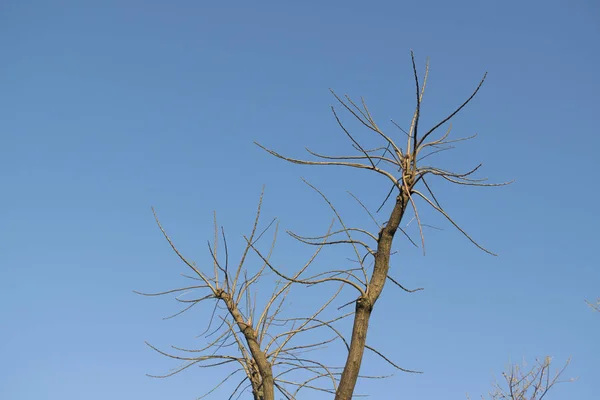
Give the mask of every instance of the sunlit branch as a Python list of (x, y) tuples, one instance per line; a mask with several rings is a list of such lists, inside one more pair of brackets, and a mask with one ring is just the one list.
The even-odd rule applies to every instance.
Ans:
[(214, 237), (214, 252), (212, 248), (211, 250), (210, 241), (208, 244), (209, 250), (213, 259), (214, 278), (215, 284), (216, 289), (219, 289), (219, 276), (218, 269), (224, 270), (220, 266), (217, 259), (218, 235), (218, 227), (217, 222), (216, 211), (213, 211), (214, 236)]
[[(306, 331), (307, 325), (320, 315), (329, 305), (333, 300), (337, 298), (343, 287), (342, 284), (332, 297), (326, 302), (310, 317), (297, 328), (297, 329), (275, 336), (270, 343), (266, 346), (265, 351), (268, 352), (270, 347), (275, 340), (280, 337), (285, 337), (284, 341), (280, 345), (277, 350), (272, 353), (273, 359), (276, 359), (278, 355), (292, 339), (298, 333)], [(269, 352), (268, 355), (272, 355)]]
[(215, 386), (209, 391), (197, 398), (197, 400), (203, 399), (209, 395), (214, 392), (225, 383), (232, 377), (239, 372), (244, 370), (241, 368), (239, 368), (232, 372), (223, 379)]
[(183, 256), (175, 246), (166, 232), (163, 228), (158, 218), (154, 208), (151, 209), (153, 213), (157, 224), (163, 235), (173, 250), (180, 259), (199, 276), (210, 289), (211, 289), (214, 293), (215, 289), (206, 276), (201, 272), (190, 262)]
[(216, 297), (212, 294), (205, 296), (202, 298), (192, 301), (191, 304), (180, 311), (167, 317), (164, 317), (163, 320), (166, 320), (171, 319), (180, 315), (192, 308), (194, 306), (200, 303), (202, 300), (215, 298)]
[[(266, 267), (266, 263), (261, 266), (261, 267), (249, 280), (245, 279), (244, 283), (239, 290), (235, 299), (235, 303), (239, 303), (242, 297), (252, 284), (256, 282), (262, 275), (264, 270)], [(273, 235), (273, 237), (269, 251), (266, 257), (268, 261), (271, 257), (274, 250), (278, 234), (278, 224), (276, 224)], [(245, 239), (249, 241), (246, 247), (254, 244), (250, 242), (253, 239), (244, 237)], [(233, 285), (235, 290), (236, 285)]]
[(361, 233), (366, 235), (370, 238), (376, 241), (377, 237), (368, 231), (360, 228), (347, 228), (332, 232), (326, 235), (310, 237), (306, 236), (302, 236), (290, 231), (287, 231), (288, 234), (294, 238), (300, 240), (310, 241), (322, 239), (326, 239), (338, 234), (342, 233), (346, 233), (348, 231)]
[(348, 240), (335, 240), (323, 242), (313, 242), (305, 239), (291, 232), (288, 232), (293, 238), (301, 242), (306, 244), (319, 246), (326, 245), (348, 244), (355, 245), (357, 244), (362, 246), (369, 252), (373, 254), (374, 252), (367, 244), (359, 240), (354, 239)]
[(422, 144), (416, 148), (416, 155), (417, 155), (423, 150), (428, 147), (437, 147), (446, 143), (445, 140), (450, 134), (452, 128), (452, 124), (449, 124), (448, 128), (442, 137), (434, 141)]
[(196, 289), (199, 289), (209, 287), (205, 285), (197, 285), (195, 286), (190, 286), (161, 292), (153, 293), (147, 293), (136, 291), (134, 290), (133, 292), (140, 295), (147, 296), (159, 296), (178, 292)]
[(460, 180), (454, 179), (448, 176), (439, 174), (441, 177), (448, 181), (456, 184), (469, 186), (488, 187), (496, 187), (505, 186), (514, 183), (514, 181), (510, 181), (498, 183), (479, 183), (478, 181), (470, 180)]
[[(259, 201), (255, 218), (252, 230), (249, 239), (251, 244), (253, 243), (255, 234), (257, 229), (260, 217), (262, 205), (264, 194), (264, 185), (261, 190)], [(241, 259), (236, 270), (235, 276), (232, 285), (233, 290), (231, 294), (233, 298), (234, 296), (237, 285), (238, 279), (250, 248), (250, 246), (245, 246)]]
[[(402, 153), (401, 149), (396, 146), (396, 144), (375, 125), (369, 123), (362, 118), (350, 107), (341, 99), (337, 95), (334, 91), (330, 89), (330, 91), (340, 104), (345, 108), (358, 120), (366, 127), (376, 133), (384, 139), (387, 143), (393, 147), (396, 156), (401, 157)], [(353, 104), (354, 104), (347, 95), (346, 98)], [(356, 105), (354, 105), (357, 109)]]
[(365, 156), (369, 161), (372, 167), (376, 169), (376, 167), (371, 157), (358, 142), (358, 141), (354, 139), (354, 138), (345, 127), (340, 120), (333, 106), (331, 106), (331, 109), (334, 116), (338, 124), (345, 133), (351, 140), (360, 150)]
[(450, 217), (441, 207), (439, 207), (423, 194), (417, 190), (413, 190), (413, 193), (417, 194), (433, 207), (433, 208), (439, 212), (456, 228), (470, 241), (477, 247), (483, 251), (494, 256), (498, 255), (488, 250), (479, 244)]
[[(335, 215), (337, 219), (340, 223), (346, 234), (354, 250), (358, 260), (362, 259), (361, 258), (360, 254), (354, 242), (351, 234), (340, 215), (329, 199), (318, 189), (303, 178), (301, 179), (310, 187), (318, 193), (329, 206)], [(361, 266), (365, 281), (368, 281), (366, 269), (364, 267), (361, 262)], [(367, 246), (363, 244), (366, 247), (367, 251), (371, 252), (371, 249)]]
[(310, 148), (304, 148), (308, 153), (312, 155), (323, 159), (334, 160), (376, 160), (379, 162), (372, 166), (377, 168), (377, 164), (381, 161), (384, 161), (396, 167), (400, 167), (399, 166), (398, 162), (392, 159), (382, 156), (369, 155), (365, 156), (329, 156), (318, 153), (309, 149)]
[[(345, 275), (346, 277), (350, 277), (354, 279), (358, 282), (365, 286), (367, 286), (368, 283), (355, 275), (353, 271), (358, 271), (362, 268), (355, 268), (351, 269), (343, 269), (335, 270), (337, 269), (332, 269), (319, 273), (312, 275), (304, 279), (309, 280), (313, 280), (317, 278), (326, 276), (329, 277), (334, 276)], [(366, 254), (369, 255), (369, 253)]]
[(392, 119), (390, 119), (390, 123), (391, 121), (393, 125), (394, 125), (402, 132), (408, 137), (409, 137), (409, 133), (404, 129), (397, 123)]
[(417, 159), (417, 163), (418, 163), (429, 157), (442, 152), (454, 149), (456, 147), (450, 146), (448, 146), (450, 147), (440, 148), (425, 155)]
[[(355, 195), (348, 191), (348, 192), (360, 205), (367, 213), (371, 219), (379, 229), (381, 229), (381, 225), (379, 224), (371, 213), (368, 209)], [(377, 240), (377, 238), (373, 235), (367, 232), (373, 239)]]
[(310, 286), (322, 283), (329, 282), (340, 282), (345, 283), (355, 288), (361, 295), (364, 294), (364, 290), (359, 286), (355, 283), (346, 279), (342, 278), (334, 277), (326, 278), (312, 281), (299, 279), (287, 276), (281, 272), (276, 268), (266, 259), (262, 255), (253, 245), (252, 248), (259, 257), (263, 259), (267, 266), (278, 276), (291, 282), (297, 283)]
[(292, 163), (304, 165), (322, 165), (343, 166), (361, 169), (365, 169), (374, 171), (385, 176), (393, 182), (393, 183), (398, 184), (397, 179), (393, 175), (388, 172), (377, 167), (370, 166), (358, 163), (343, 162), (327, 161), (308, 161), (296, 159), (291, 158), (283, 156), (278, 153), (263, 146), (256, 142), (254, 143), (260, 147), (264, 150), (276, 157)]

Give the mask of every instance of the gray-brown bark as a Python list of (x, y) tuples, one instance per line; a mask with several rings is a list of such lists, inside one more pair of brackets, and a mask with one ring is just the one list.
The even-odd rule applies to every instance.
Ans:
[(393, 239), (403, 217), (408, 201), (408, 195), (404, 192), (398, 196), (389, 220), (385, 227), (380, 231), (372, 276), (366, 295), (358, 299), (356, 303), (356, 308), (350, 347), (345, 365), (336, 394), (335, 400), (351, 399), (356, 385), (362, 363), (363, 354), (365, 349), (369, 322), (373, 308), (383, 289), (388, 275)]
[(274, 400), (274, 381), (272, 367), (265, 353), (258, 342), (255, 329), (245, 321), (233, 299), (227, 293), (223, 293), (221, 297), (227, 306), (229, 312), (233, 318), (242, 334), (243, 334), (254, 361), (251, 365), (253, 368), (255, 364), (259, 374), (250, 374), (249, 378), (253, 388), (253, 394), (256, 400)]

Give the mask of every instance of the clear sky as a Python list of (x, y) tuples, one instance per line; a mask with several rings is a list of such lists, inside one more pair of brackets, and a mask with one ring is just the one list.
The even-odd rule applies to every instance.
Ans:
[[(423, 220), (444, 230), (426, 230), (426, 257), (399, 238), (391, 274), (408, 287), (424, 286), (426, 290), (409, 296), (388, 286), (375, 311), (368, 340), (403, 367), (424, 371), (423, 375), (398, 374), (386, 380), (360, 382), (358, 391), (376, 398), (460, 399), (485, 393), (507, 363), (553, 355), (558, 365), (573, 357), (566, 375), (580, 380), (559, 386), (551, 399), (600, 399), (600, 314), (592, 312), (583, 300), (599, 297), (597, 177), (600, 41), (600, 8), (596, 1), (266, 1), (48, 1), (6, 0), (0, 1), (0, 164), (3, 190), (0, 199), (0, 355), (0, 398), (14, 400), (43, 399), (195, 399), (228, 371), (191, 369), (168, 380), (146, 378), (145, 373), (163, 374), (176, 365), (143, 345), (145, 340), (162, 347), (185, 343), (200, 346), (209, 306), (170, 321), (161, 320), (179, 309), (173, 298), (148, 299), (132, 294), (132, 290), (159, 291), (187, 283), (179, 274), (185, 271), (153, 223), (151, 205), (182, 250), (201, 265), (211, 264), (205, 241), (211, 237), (213, 209), (229, 234), (232, 255), (240, 254), (240, 235), (249, 231), (261, 186), (266, 183), (264, 218), (279, 217), (283, 228), (309, 235), (323, 234), (332, 216), (324, 203), (299, 178), (304, 177), (327, 193), (346, 216), (363, 212), (344, 191), (349, 188), (373, 209), (387, 193), (387, 182), (370, 174), (290, 165), (269, 156), (252, 144), (255, 140), (295, 157), (304, 155), (304, 146), (332, 154), (343, 154), (352, 148), (330, 114), (331, 96), (327, 89), (364, 97), (383, 129), (401, 139), (390, 118), (407, 127), (415, 102), (409, 51), (413, 48), (421, 72), (427, 56), (431, 58), (430, 78), (423, 106), (423, 124), (431, 125), (467, 97), (486, 70), (490, 74), (481, 92), (453, 123), (456, 137), (479, 133), (478, 138), (439, 160), (441, 165), (462, 170), (483, 160), (483, 175), (495, 181), (516, 180), (510, 187), (473, 190), (435, 183), (440, 200), (470, 233), (501, 256), (491, 257), (478, 250), (423, 204)], [(283, 236), (274, 257), (290, 271), (304, 261), (305, 251)], [(370, 356), (364, 373), (382, 375), (395, 372)], [(345, 263), (339, 253), (325, 253), (319, 268)], [(370, 135), (341, 114), (368, 146)], [(299, 297), (290, 308), (300, 312), (306, 303)], [(233, 383), (213, 397), (225, 399)]]

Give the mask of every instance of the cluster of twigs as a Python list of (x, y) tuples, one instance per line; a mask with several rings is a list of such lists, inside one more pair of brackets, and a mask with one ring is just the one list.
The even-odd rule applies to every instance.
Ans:
[(600, 298), (598, 298), (595, 303), (590, 302), (586, 300), (586, 303), (594, 310), (600, 312)]
[[(477, 242), (462, 228), (454, 221), (438, 201), (427, 181), (429, 176), (434, 176), (459, 185), (487, 187), (508, 185), (512, 182), (488, 183), (486, 178), (474, 178), (473, 174), (481, 168), (482, 163), (465, 172), (452, 172), (430, 165), (421, 165), (422, 161), (431, 156), (454, 148), (454, 144), (476, 138), (476, 134), (472, 136), (450, 139), (451, 127), (450, 123), (443, 136), (431, 140), (431, 135), (448, 122), (472, 100), (483, 85), (487, 74), (482, 79), (467, 100), (446, 117), (423, 134), (419, 134), (419, 122), (421, 114), (421, 106), (429, 72), (429, 62), (427, 62), (422, 85), (420, 83), (413, 54), (411, 52), (416, 89), (416, 106), (408, 132), (393, 120), (393, 124), (404, 133), (407, 139), (405, 148), (398, 146), (394, 140), (380, 129), (362, 97), (359, 105), (347, 95), (340, 97), (334, 91), (330, 90), (338, 103), (366, 128), (374, 133), (382, 142), (382, 146), (370, 149), (364, 148), (342, 122), (333, 106), (331, 108), (336, 121), (359, 154), (335, 156), (325, 155), (306, 148), (308, 153), (320, 159), (315, 161), (292, 158), (284, 156), (255, 142), (260, 147), (276, 157), (295, 164), (322, 166), (340, 166), (370, 170), (387, 178), (393, 185), (378, 210), (387, 202), (395, 189), (400, 193), (406, 192), (419, 226), (421, 242), (424, 248), (423, 227), (415, 201), (415, 196), (423, 200), (452, 224), (470, 241), (483, 251), (495, 255)], [(417, 189), (418, 183), (422, 183), (423, 189)], [(346, 230), (337, 232), (347, 234)]]
[(507, 372), (502, 373), (505, 382), (500, 383), (496, 381), (493, 384), (493, 390), (489, 395), (490, 400), (542, 400), (546, 395), (556, 384), (564, 382), (571, 382), (576, 379), (559, 380), (569, 364), (569, 359), (562, 368), (551, 375), (551, 369), (552, 357), (545, 357), (543, 361), (537, 360), (535, 364), (530, 369), (526, 369), (526, 364), (521, 365), (512, 365)]

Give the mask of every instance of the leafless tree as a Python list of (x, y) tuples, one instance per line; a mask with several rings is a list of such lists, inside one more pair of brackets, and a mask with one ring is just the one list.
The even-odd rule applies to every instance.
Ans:
[[(212, 393), (230, 379), (242, 372), (242, 379), (238, 381), (229, 398), (237, 397), (250, 388), (255, 400), (273, 400), (275, 388), (288, 399), (293, 399), (302, 388), (325, 391), (331, 391), (319, 384), (318, 380), (329, 379), (335, 383), (339, 374), (334, 369), (314, 360), (305, 358), (302, 354), (324, 346), (340, 337), (331, 324), (349, 316), (350, 312), (331, 319), (320, 318), (323, 312), (339, 294), (339, 289), (312, 314), (301, 318), (281, 318), (281, 312), (292, 285), (311, 264), (321, 249), (321, 244), (301, 269), (286, 280), (276, 282), (262, 309), (257, 311), (257, 296), (252, 294), (253, 289), (264, 276), (274, 247), (277, 233), (277, 223), (273, 219), (262, 232), (258, 231), (263, 196), (262, 192), (253, 228), (249, 236), (243, 236), (247, 244), (243, 250), (240, 261), (232, 269), (230, 265), (228, 245), (223, 227), (219, 232), (215, 214), (215, 238), (208, 247), (213, 263), (212, 271), (199, 267), (182, 255), (166, 232), (155, 213), (155, 219), (166, 240), (183, 263), (191, 270), (192, 274), (183, 276), (194, 281), (194, 284), (158, 293), (136, 293), (146, 296), (157, 296), (178, 294), (176, 300), (185, 306), (182, 310), (168, 318), (179, 316), (202, 302), (214, 301), (214, 308), (206, 330), (201, 336), (207, 337), (207, 345), (199, 349), (189, 349), (173, 346), (168, 352), (146, 343), (153, 349), (163, 355), (183, 363), (167, 374), (150, 376), (161, 378), (173, 376), (192, 366), (207, 367), (234, 364), (236, 368), (202, 397)], [(245, 267), (250, 253), (257, 249), (258, 243), (271, 227), (275, 234), (265, 254), (261, 253), (261, 264), (254, 272)], [(298, 334), (327, 327), (334, 332), (333, 337), (317, 342), (298, 343), (295, 339)], [(288, 375), (298, 370), (302, 370), (304, 379), (300, 381), (289, 380)], [(223, 257), (218, 257), (219, 237), (223, 245)], [(184, 295), (200, 292), (205, 293), (189, 298)], [(216, 327), (212, 328), (214, 318), (217, 317)]]
[[(551, 389), (557, 384), (563, 382), (571, 382), (575, 379), (559, 380), (570, 363), (569, 359), (561, 369), (552, 374), (551, 369), (552, 357), (545, 357), (543, 361), (537, 360), (531, 368), (527, 368), (526, 363), (511, 366), (507, 372), (502, 372), (503, 382), (493, 382), (493, 391), (489, 393), (489, 400), (542, 400)], [(485, 399), (484, 395), (480, 398)]]
[[(372, 142), (367, 146), (361, 143), (342, 121), (334, 107), (333, 116), (356, 152), (348, 155), (326, 155), (307, 149), (313, 160), (306, 160), (288, 157), (257, 143), (260, 147), (276, 157), (295, 164), (318, 166), (337, 166), (370, 171), (386, 179), (391, 188), (381, 196), (381, 205), (376, 211), (388, 210), (386, 223), (380, 224), (369, 209), (355, 195), (351, 194), (377, 226), (377, 231), (347, 225), (341, 214), (323, 192), (308, 182), (304, 181), (324, 199), (334, 215), (334, 221), (324, 235), (304, 236), (288, 232), (295, 240), (317, 248), (312, 257), (292, 275), (285, 273), (270, 260), (274, 244), (265, 251), (257, 244), (263, 233), (257, 234), (260, 206), (252, 233), (247, 238), (242, 260), (232, 272), (228, 266), (226, 244), (224, 263), (216, 256), (217, 234), (213, 246), (209, 248), (214, 262), (211, 276), (181, 255), (157, 219), (160, 229), (177, 255), (194, 273), (199, 284), (152, 295), (176, 293), (191, 290), (207, 290), (207, 295), (191, 300), (178, 300), (189, 304), (189, 308), (202, 301), (212, 299), (226, 306), (221, 319), (222, 333), (201, 350), (175, 349), (191, 355), (186, 356), (176, 355), (153, 348), (166, 356), (183, 361), (184, 365), (169, 376), (195, 364), (208, 367), (235, 362), (240, 366), (233, 374), (243, 371), (245, 375), (231, 396), (244, 391), (244, 384), (250, 386), (255, 399), (273, 400), (276, 389), (287, 399), (294, 399), (299, 389), (312, 389), (335, 394), (335, 400), (349, 400), (353, 397), (365, 350), (372, 351), (399, 370), (406, 372), (417, 372), (399, 367), (381, 352), (367, 344), (367, 333), (372, 312), (388, 280), (401, 290), (412, 293), (422, 289), (407, 289), (389, 274), (392, 245), (398, 230), (416, 246), (416, 242), (400, 227), (407, 211), (412, 212), (418, 225), (421, 247), (425, 244), (422, 221), (417, 207), (420, 203), (435, 210), (477, 247), (488, 254), (495, 255), (476, 241), (450, 215), (438, 200), (429, 181), (438, 178), (458, 185), (493, 187), (510, 183), (487, 183), (485, 178), (472, 177), (480, 169), (481, 163), (467, 172), (454, 172), (424, 163), (435, 155), (453, 148), (455, 144), (475, 137), (450, 138), (451, 128), (450, 122), (476, 95), (484, 82), (486, 74), (464, 102), (428, 130), (420, 130), (421, 108), (429, 71), (427, 62), (423, 79), (419, 78), (414, 56), (411, 52), (416, 97), (415, 109), (408, 130), (391, 121), (405, 137), (405, 146), (401, 146), (395, 136), (384, 132), (375, 121), (364, 100), (356, 102), (347, 96), (340, 96), (331, 91), (338, 104), (372, 134)], [(292, 287), (309, 287), (331, 283), (337, 284), (328, 300), (311, 315), (300, 318), (281, 317), (282, 305)], [(309, 266), (324, 246), (350, 246), (354, 265), (307, 276)], [(267, 271), (274, 273), (280, 280), (258, 318), (254, 318), (256, 300), (251, 297), (250, 289)], [(341, 343), (347, 351), (346, 361), (341, 367), (332, 366), (314, 356), (306, 358), (299, 353), (332, 343)], [(354, 291), (354, 311), (325, 319), (320, 316), (346, 287)], [(331, 339), (292, 346), (291, 340), (310, 330), (323, 329), (333, 333)], [(249, 276), (245, 275), (244, 262), (248, 253), (253, 253), (262, 263), (260, 268)], [(352, 333), (347, 338), (335, 325), (344, 318), (353, 318)], [(235, 355), (222, 354), (231, 340), (235, 345)], [(294, 372), (306, 377), (303, 381), (288, 379)], [(435, 137), (438, 129), (447, 125), (445, 132)]]

